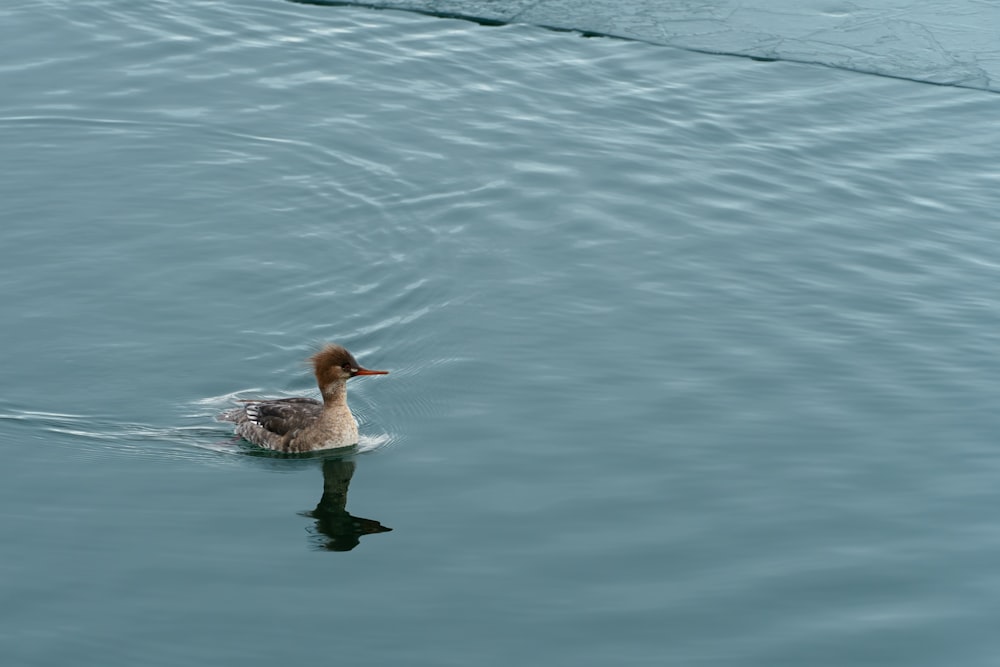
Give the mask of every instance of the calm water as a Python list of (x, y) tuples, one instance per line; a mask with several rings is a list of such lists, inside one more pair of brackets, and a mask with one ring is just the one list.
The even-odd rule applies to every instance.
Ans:
[[(0, 662), (6, 666), (344, 663), (351, 665), (993, 665), (1000, 646), (992, 620), (1000, 610), (1000, 450), (1000, 296), (998, 96), (789, 63), (764, 63), (514, 26), (499, 28), (392, 12), (251, 0), (240, 4), (52, 0), (0, 8), (0, 210), (2, 343), (0, 409)], [(359, 451), (342, 458), (276, 459), (241, 448), (212, 416), (238, 396), (309, 394), (314, 388), (303, 359), (323, 340), (336, 340), (391, 376), (352, 380), (351, 397), (364, 437)]]

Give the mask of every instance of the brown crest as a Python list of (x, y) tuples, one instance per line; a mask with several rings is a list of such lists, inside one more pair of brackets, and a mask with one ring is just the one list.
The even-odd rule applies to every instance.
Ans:
[[(313, 364), (316, 377), (321, 389), (338, 380), (345, 380), (351, 374), (349, 369), (358, 368), (358, 363), (351, 354), (344, 347), (334, 344), (326, 344), (322, 349), (310, 357)], [(348, 364), (348, 371), (343, 369), (344, 364)]]

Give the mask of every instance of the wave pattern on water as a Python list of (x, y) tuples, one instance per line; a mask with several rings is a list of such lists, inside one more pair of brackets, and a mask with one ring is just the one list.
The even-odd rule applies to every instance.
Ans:
[[(1000, 234), (993, 225), (999, 192), (993, 96), (809, 67), (709, 57), (622, 40), (585, 40), (523, 27), (491, 30), (399, 12), (314, 7), (273, 1), (131, 2), (21, 4), (5, 62), (0, 142), (12, 165), (0, 183), (4, 331), (0, 534), (13, 663), (61, 664), (106, 640), (110, 666), (229, 660), (263, 610), (288, 620), (289, 632), (270, 633), (248, 659), (306, 661), (329, 652), (330, 628), (339, 629), (338, 654), (384, 664), (478, 663), (498, 632), (520, 638), (486, 661), (564, 665), (725, 663), (736, 655), (741, 665), (990, 664), (999, 647), (987, 620), (995, 606), (997, 431)], [(316, 395), (305, 357), (323, 340), (339, 341), (388, 378), (352, 381), (350, 399), (369, 447), (401, 446), (360, 460), (350, 507), (397, 529), (343, 568), (304, 552), (303, 530), (345, 525), (344, 486), (351, 468), (242, 448), (213, 416), (238, 395)], [(398, 627), (396, 642), (371, 644), (369, 628)], [(29, 640), (41, 627), (64, 642)]]
[(993, 27), (1000, 25), (1000, 6), (968, 0), (915, 4), (911, 2), (871, 2), (862, 7), (852, 3), (798, 2), (794, 0), (741, 0), (670, 2), (663, 0), (628, 0), (616, 3), (560, 0), (513, 0), (502, 2), (475, 0), (366, 0), (358, 2), (335, 0), (288, 0), (295, 3), (329, 6), (358, 6), (409, 11), (434, 16), (475, 21), (485, 25), (530, 24), (546, 28), (579, 32), (586, 36), (609, 36), (715, 54), (806, 63), (934, 84), (996, 91), (1000, 67), (1000, 54)]

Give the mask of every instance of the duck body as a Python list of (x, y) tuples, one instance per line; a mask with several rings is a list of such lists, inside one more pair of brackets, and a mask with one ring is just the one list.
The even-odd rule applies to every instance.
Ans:
[(388, 371), (374, 371), (361, 367), (350, 353), (340, 345), (327, 345), (311, 358), (323, 401), (302, 397), (267, 400), (245, 400), (241, 406), (222, 413), (218, 419), (235, 423), (235, 433), (250, 443), (272, 450), (288, 453), (301, 453), (326, 449), (345, 447), (357, 444), (359, 435), (357, 423), (347, 404), (347, 380), (358, 375), (380, 375)]
[(356, 421), (345, 402), (341, 410), (329, 410), (323, 402), (311, 398), (297, 397), (284, 399), (245, 401), (243, 406), (220, 415), (220, 419), (235, 422), (235, 433), (250, 443), (272, 450), (288, 453), (301, 453), (317, 450), (351, 446), (358, 442), (359, 434)]

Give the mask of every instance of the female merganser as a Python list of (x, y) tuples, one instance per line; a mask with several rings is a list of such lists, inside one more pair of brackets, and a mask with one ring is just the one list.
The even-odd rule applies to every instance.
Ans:
[(346, 395), (346, 383), (349, 378), (361, 375), (381, 375), (389, 372), (362, 368), (348, 350), (338, 345), (328, 344), (311, 358), (315, 375), (323, 398), (322, 402), (309, 398), (293, 398), (270, 400), (246, 400), (244, 406), (227, 411), (219, 416), (219, 420), (236, 422), (235, 433), (255, 445), (282, 452), (297, 453), (356, 445), (359, 439), (357, 423), (347, 404)]

